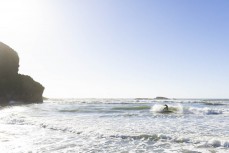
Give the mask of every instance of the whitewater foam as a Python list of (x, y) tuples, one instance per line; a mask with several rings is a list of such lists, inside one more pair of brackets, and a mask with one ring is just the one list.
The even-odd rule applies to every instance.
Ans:
[[(183, 111), (183, 106), (180, 104), (174, 104), (167, 106), (169, 107), (169, 111), (170, 111), (174, 113), (182, 113)], [(151, 107), (151, 111), (155, 113), (163, 113), (164, 112), (163, 108), (164, 110), (165, 106), (161, 104), (155, 104)]]
[[(229, 150), (229, 124), (228, 126), (229, 112), (228, 105), (206, 105), (202, 103), (189, 103), (173, 101), (160, 102), (151, 100), (147, 103), (140, 103), (134, 102), (126, 104), (127, 101), (117, 100), (103, 100), (101, 104), (97, 103), (91, 103), (91, 98), (88, 103), (85, 99), (83, 101), (79, 100), (72, 103), (65, 99), (65, 102), (59, 101), (46, 102), (42, 104), (36, 104), (24, 106), (8, 107), (1, 109), (0, 114), (0, 149), (5, 152), (74, 152), (207, 152), (214, 152), (227, 153)], [(166, 104), (175, 112), (170, 114), (161, 114), (160, 112), (165, 107), (164, 104)], [(115, 101), (120, 103), (114, 103)]]
[(195, 114), (210, 115), (216, 115), (221, 114), (224, 112), (221, 110), (219, 110), (211, 108), (206, 107), (202, 108), (192, 107), (188, 107), (190, 108), (186, 108), (184, 111), (187, 113)]

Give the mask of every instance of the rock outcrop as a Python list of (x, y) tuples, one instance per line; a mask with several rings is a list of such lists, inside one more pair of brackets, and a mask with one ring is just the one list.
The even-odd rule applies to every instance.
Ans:
[(170, 98), (162, 97), (157, 97), (154, 99), (159, 100), (168, 100)]
[(19, 74), (18, 75), (19, 65), (19, 57), (17, 53), (13, 49), (6, 45), (0, 42), (0, 105), (8, 105), (11, 101), (22, 102), (27, 104), (30, 103), (39, 103), (43, 102), (42, 93), (43, 95), (44, 88), (41, 84), (33, 80), (30, 76)]

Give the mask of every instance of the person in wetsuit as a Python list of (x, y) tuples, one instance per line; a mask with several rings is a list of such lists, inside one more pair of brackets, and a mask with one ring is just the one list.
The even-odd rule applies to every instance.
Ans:
[(168, 107), (169, 106), (165, 104), (164, 106), (166, 107), (162, 110), (165, 111), (169, 111)]

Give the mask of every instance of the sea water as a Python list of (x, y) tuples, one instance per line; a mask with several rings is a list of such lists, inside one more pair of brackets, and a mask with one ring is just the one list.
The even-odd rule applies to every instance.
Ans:
[[(0, 110), (0, 152), (5, 153), (71, 153), (80, 152), (95, 153), (99, 152), (110, 153), (114, 152), (127, 153), (127, 152), (134, 153), (134, 152), (141, 153), (146, 152), (161, 153), (178, 152), (187, 153), (229, 153), (229, 100), (223, 100), (182, 99), (174, 100), (133, 99), (50, 99), (41, 104), (2, 107)], [(167, 104), (172, 112), (168, 113), (163, 113), (164, 104)]]

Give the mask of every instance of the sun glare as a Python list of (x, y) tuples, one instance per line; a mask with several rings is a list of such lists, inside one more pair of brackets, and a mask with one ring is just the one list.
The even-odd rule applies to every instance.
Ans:
[(39, 2), (36, 0), (19, 0), (21, 1), (13, 0), (0, 0), (0, 27), (0, 35), (1, 41), (5, 41), (10, 42), (12, 43), (12, 39), (19, 38), (17, 37), (25, 36), (34, 26), (35, 21), (38, 20), (40, 15), (37, 10), (39, 9)]

